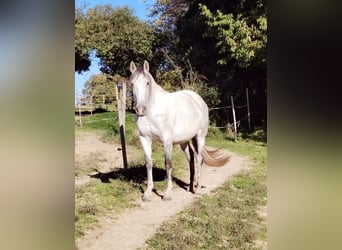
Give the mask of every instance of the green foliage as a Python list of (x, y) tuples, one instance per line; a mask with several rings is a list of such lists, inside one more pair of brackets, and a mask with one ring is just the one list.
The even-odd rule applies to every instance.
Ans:
[(110, 5), (99, 5), (89, 9), (86, 13), (79, 9), (76, 11), (75, 30), (75, 48), (76, 54), (83, 58), (88, 58), (91, 51), (95, 50), (96, 56), (100, 58), (101, 71), (113, 75), (115, 74), (126, 75), (127, 71), (127, 63), (132, 60), (140, 61), (152, 58), (152, 46), (154, 39), (154, 30), (146, 23), (141, 21), (132, 14), (132, 10), (127, 7), (113, 9)]
[(222, 140), (227, 139), (227, 135), (219, 129), (214, 126), (214, 124), (210, 124), (207, 135), (207, 140), (211, 140), (209, 141), (216, 140)]
[[(192, 90), (199, 94), (205, 101), (209, 107), (215, 107), (220, 104), (219, 94), (217, 87), (211, 87), (206, 84), (204, 77), (200, 75), (190, 67), (190, 70), (185, 69), (182, 71), (186, 72), (184, 78), (181, 69), (162, 71), (158, 70), (156, 76), (156, 80), (165, 90), (170, 91), (176, 91), (182, 89), (187, 89)], [(178, 75), (182, 75), (180, 80)]]
[(180, 70), (163, 70), (165, 71), (158, 70), (156, 74), (155, 81), (159, 84), (166, 90), (170, 92), (176, 91), (181, 89), (180, 82), (178, 78), (179, 74), (181, 73)]
[[(82, 90), (83, 94), (84, 95), (88, 97), (93, 96), (92, 102), (96, 104), (101, 103), (103, 102), (102, 95), (104, 95), (108, 98), (109, 97), (114, 97), (115, 95), (115, 86), (118, 81), (112, 80), (112, 78), (108, 78), (105, 74), (99, 74), (95, 75), (92, 75), (86, 82), (83, 91)], [(109, 103), (106, 101), (105, 99), (105, 103)]]
[(192, 85), (191, 89), (198, 93), (205, 101), (210, 109), (210, 107), (217, 107), (220, 103), (219, 95), (217, 87), (210, 87), (204, 83), (200, 84), (201, 83), (196, 83)]
[(214, 15), (204, 4), (198, 4), (201, 11), (201, 15), (206, 18), (206, 22), (209, 27), (207, 35), (212, 36), (217, 39), (216, 47), (219, 49), (220, 58), (218, 61), (219, 64), (227, 64), (229, 60), (234, 59), (240, 67), (247, 67), (253, 62), (261, 64), (265, 64), (266, 60), (266, 48), (267, 38), (266, 34), (267, 28), (267, 20), (265, 15), (259, 16), (252, 22), (250, 21), (251, 17), (240, 14), (235, 15), (232, 13), (224, 14), (218, 9)]
[[(266, 106), (266, 71), (267, 21), (267, 8), (264, 0), (249, 0), (228, 2), (224, 1), (197, 0), (191, 1), (179, 0), (181, 1), (164, 0), (158, 2), (153, 6), (151, 14), (156, 18), (154, 24), (156, 28), (159, 41), (158, 47), (162, 53), (161, 71), (169, 71), (173, 73), (162, 77), (169, 89), (180, 88), (190, 88), (197, 76), (201, 78), (200, 84), (206, 83), (206, 86), (214, 88), (221, 106), (229, 106), (231, 95), (239, 106), (246, 102), (245, 97), (246, 88), (249, 88), (251, 107), (251, 111), (260, 114), (253, 121), (252, 125), (265, 126)], [(215, 111), (212, 116), (219, 125), (227, 124), (226, 116)], [(207, 91), (203, 91), (205, 99), (212, 100), (211, 96), (217, 97), (214, 93), (205, 98)], [(215, 101), (208, 106), (214, 107)]]
[(84, 53), (79, 50), (79, 48), (75, 48), (75, 71), (79, 73), (82, 73), (80, 72), (88, 70), (91, 64), (91, 62), (88, 56), (88, 52)]
[(249, 133), (244, 137), (249, 138), (253, 140), (260, 141), (261, 141), (266, 143), (267, 141), (267, 130), (260, 128), (258, 128), (256, 129), (250, 133)]

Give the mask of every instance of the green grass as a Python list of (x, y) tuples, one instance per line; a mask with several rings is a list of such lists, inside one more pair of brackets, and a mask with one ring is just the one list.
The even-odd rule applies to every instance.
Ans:
[[(91, 116), (89, 115), (82, 118), (82, 127), (79, 126), (79, 124), (75, 125), (76, 132), (81, 130), (86, 131), (96, 131), (101, 133), (101, 139), (106, 142), (110, 142), (114, 141), (118, 143), (120, 142), (120, 137), (118, 116), (117, 112), (113, 111), (115, 112), (110, 112), (96, 113)], [(139, 141), (138, 136), (136, 131), (136, 127), (134, 114), (130, 112), (126, 112), (125, 133), (125, 138), (126, 144), (130, 145), (134, 145), (139, 146)]]
[(266, 148), (264, 144), (256, 141), (247, 141), (240, 138), (236, 143), (228, 140), (218, 140), (219, 136), (207, 139), (209, 145), (218, 147), (223, 147), (242, 155), (248, 156), (254, 165), (252, 169), (248, 172), (244, 172), (234, 177), (219, 188), (213, 191), (210, 195), (206, 195), (198, 199), (190, 206), (164, 224), (159, 230), (151, 239), (147, 241), (148, 249), (260, 249), (255, 241), (267, 241), (267, 233), (266, 224), (257, 212), (260, 206), (266, 206), (267, 201), (266, 178)]
[[(210, 129), (206, 145), (216, 147), (225, 148), (241, 155), (248, 156), (254, 165), (251, 171), (238, 175), (216, 190), (210, 195), (206, 195), (199, 199), (195, 203), (163, 225), (157, 234), (147, 242), (150, 249), (258, 249), (253, 242), (258, 239), (266, 242), (266, 225), (257, 215), (258, 206), (266, 206), (266, 147), (265, 142), (261, 140), (255, 141), (248, 137), (239, 135), (237, 142), (230, 140), (227, 135), (216, 129)], [(126, 143), (131, 146), (131, 150), (135, 150), (140, 157), (130, 164), (128, 173), (119, 172), (108, 177), (107, 182), (102, 182), (98, 179), (92, 180), (89, 184), (77, 189), (75, 196), (75, 218), (76, 238), (80, 237), (88, 229), (98, 226), (98, 220), (99, 216), (118, 214), (127, 207), (135, 206), (135, 201), (140, 198), (146, 187), (146, 173), (142, 151), (136, 130), (136, 126), (133, 113), (127, 112), (126, 121)], [(105, 112), (83, 118), (83, 127), (75, 126), (76, 133), (83, 131), (91, 131), (95, 133), (100, 133), (103, 141), (120, 143), (117, 113), (113, 112)], [(154, 185), (158, 192), (166, 188), (163, 147), (158, 143), (153, 144)], [(178, 146), (174, 146), (172, 161), (173, 165), (173, 177), (188, 182), (184, 177), (189, 170), (184, 154)], [(96, 166), (96, 157), (90, 158), (88, 166)], [(256, 132), (253, 139), (261, 134)]]
[(141, 195), (136, 183), (124, 181), (118, 179), (116, 180), (112, 180), (108, 183), (104, 183), (99, 180), (93, 181), (84, 186), (77, 188), (75, 196), (76, 201), (75, 204), (75, 234), (77, 238), (84, 234), (85, 230), (97, 226), (98, 217), (111, 213), (109, 214), (113, 217), (126, 208), (135, 206), (135, 202)]
[[(86, 230), (90, 229), (98, 225), (97, 217), (112, 214), (116, 214), (125, 208), (134, 205), (134, 201), (141, 198), (143, 190), (146, 190), (146, 169), (142, 149), (136, 131), (136, 126), (133, 113), (127, 113), (126, 120), (126, 142), (129, 146), (127, 149), (137, 157), (133, 162), (129, 162), (129, 168), (127, 172), (109, 173), (105, 182), (101, 182), (101, 178), (93, 179), (89, 184), (76, 189), (75, 198), (75, 218), (76, 238), (82, 236)], [(83, 118), (83, 127), (75, 126), (75, 130), (76, 136), (84, 131), (98, 133), (103, 141), (120, 143), (120, 137), (118, 127), (117, 113), (113, 112), (97, 113)], [(160, 143), (154, 142), (152, 150), (154, 181), (154, 187), (160, 194), (166, 189), (167, 181), (164, 179), (166, 174), (164, 164), (164, 149)], [(185, 157), (179, 146), (174, 146), (172, 161), (173, 165), (172, 176), (176, 179), (181, 179), (186, 182), (183, 177), (188, 170), (187, 162)], [(87, 159), (87, 165), (80, 168), (76, 165), (75, 176), (86, 175), (93, 171), (99, 159), (98, 154), (90, 154)]]

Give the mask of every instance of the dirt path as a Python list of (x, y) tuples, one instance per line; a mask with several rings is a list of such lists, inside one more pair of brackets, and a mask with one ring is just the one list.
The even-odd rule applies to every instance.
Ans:
[[(106, 143), (100, 140), (100, 134), (92, 132), (78, 132), (75, 137), (75, 161), (77, 170), (79, 171), (82, 169), (90, 169), (97, 170), (101, 172), (108, 172), (113, 171), (113, 169), (122, 167), (123, 164), (122, 159), (122, 151), (117, 149), (121, 149), (121, 145), (112, 143)], [(86, 184), (90, 181), (89, 175), (82, 175), (75, 178), (75, 187)], [(128, 154), (127, 156), (130, 160), (134, 158), (129, 154), (130, 150), (128, 150)], [(96, 165), (89, 165), (89, 163), (93, 163), (96, 162)]]
[[(177, 212), (179, 212), (192, 202), (197, 197), (205, 193), (209, 193), (214, 189), (222, 184), (235, 174), (248, 167), (247, 159), (233, 154), (230, 162), (221, 168), (203, 167), (202, 184), (207, 187), (200, 190), (200, 194), (194, 195), (175, 185), (173, 189), (172, 201), (164, 201), (158, 196), (154, 194), (150, 202), (144, 202), (140, 201), (140, 206), (134, 209), (126, 210), (116, 221), (109, 216), (100, 219), (101, 227), (89, 232), (84, 236), (77, 240), (76, 245), (78, 250), (101, 250), (124, 249), (126, 250), (144, 248), (145, 241), (151, 237), (156, 232), (160, 225)], [(112, 151), (113, 145), (111, 145), (111, 155)]]

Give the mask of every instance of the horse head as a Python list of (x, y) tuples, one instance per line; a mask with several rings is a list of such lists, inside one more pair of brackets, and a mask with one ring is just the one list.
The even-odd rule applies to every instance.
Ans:
[(150, 92), (151, 84), (152, 84), (150, 75), (149, 70), (149, 63), (145, 60), (142, 68), (137, 68), (133, 61), (131, 61), (130, 65), (130, 69), (131, 73), (130, 80), (133, 86), (133, 94), (135, 101), (135, 110), (137, 115), (140, 116), (145, 116), (146, 114), (146, 109), (150, 96)]

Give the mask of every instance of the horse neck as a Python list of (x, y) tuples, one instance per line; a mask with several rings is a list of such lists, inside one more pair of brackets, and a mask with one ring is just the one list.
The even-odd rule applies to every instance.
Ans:
[(151, 90), (152, 92), (161, 93), (167, 93), (163, 88), (154, 81), (154, 79), (153, 79), (151, 87), (152, 88)]
[(157, 101), (158, 103), (158, 98), (164, 98), (165, 94), (169, 93), (161, 87), (161, 86), (157, 84), (153, 78), (154, 77), (150, 77), (150, 83), (151, 83), (150, 87), (150, 91), (151, 97), (150, 95), (149, 103), (150, 105), (154, 105)]

